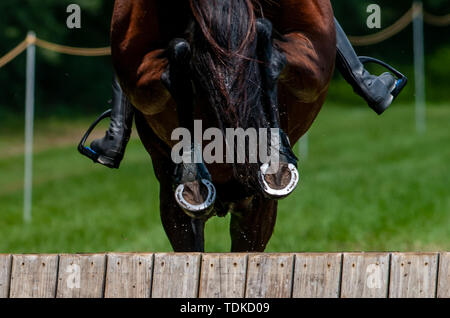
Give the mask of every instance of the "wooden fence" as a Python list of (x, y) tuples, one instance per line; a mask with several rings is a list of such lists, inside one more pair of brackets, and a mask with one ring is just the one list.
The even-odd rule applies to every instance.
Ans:
[(73, 255), (0, 255), (0, 298), (54, 298), (80, 297), (85, 298), (143, 297), (164, 298), (278, 298), (308, 298), (312, 297), (341, 298), (373, 297), (380, 298), (441, 297), (450, 298), (450, 252), (441, 253), (329, 253), (285, 254), (232, 254), (120, 253)]

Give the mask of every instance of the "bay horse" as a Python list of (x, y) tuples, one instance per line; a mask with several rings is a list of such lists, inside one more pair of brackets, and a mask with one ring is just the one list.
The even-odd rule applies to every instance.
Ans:
[[(259, 1), (251, 0), (116, 0), (112, 19), (111, 40), (113, 63), (122, 88), (136, 109), (136, 124), (140, 138), (151, 157), (155, 173), (160, 185), (160, 212), (163, 226), (175, 252), (204, 251), (203, 225), (212, 215), (223, 216), (231, 212), (230, 230), (233, 252), (248, 251), (264, 251), (274, 229), (277, 213), (277, 191), (291, 182), (296, 172), (296, 159), (291, 150), (289, 141), (294, 144), (308, 131), (324, 103), (335, 66), (336, 50), (336, 38), (333, 11), (329, 0), (263, 0)], [(261, 185), (260, 165), (246, 162), (242, 164), (203, 163), (199, 166), (176, 164), (171, 160), (171, 150), (176, 142), (170, 138), (176, 127), (185, 127), (191, 131), (194, 119), (201, 120), (204, 129), (210, 127), (229, 128), (280, 128), (286, 135), (281, 144), (285, 147), (279, 170), (273, 175), (261, 176), (265, 181), (273, 186), (275, 194), (269, 195)], [(191, 202), (200, 202), (210, 195), (200, 181), (209, 180), (213, 186), (215, 200), (208, 212), (195, 219), (181, 207), (174, 195), (175, 178), (183, 184), (184, 197)]]

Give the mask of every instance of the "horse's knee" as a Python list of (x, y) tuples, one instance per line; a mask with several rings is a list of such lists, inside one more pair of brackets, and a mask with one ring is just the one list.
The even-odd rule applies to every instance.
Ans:
[(290, 50), (286, 52), (288, 63), (280, 77), (280, 82), (284, 85), (288, 87), (292, 94), (298, 98), (301, 102), (308, 103), (314, 102), (327, 90), (333, 73), (334, 63), (331, 58), (324, 54), (322, 54), (313, 47), (305, 48), (303, 53), (294, 53)]
[(179, 64), (187, 62), (190, 59), (191, 55), (191, 49), (189, 44), (185, 39), (177, 38), (172, 40), (169, 44), (168, 49), (168, 54), (169, 60), (171, 63), (175, 63)]
[(258, 40), (261, 41), (267, 42), (271, 40), (273, 29), (272, 24), (269, 20), (262, 18), (258, 18), (256, 21), (256, 29), (258, 37)]
[(319, 70), (306, 69), (302, 66), (288, 65), (285, 71), (280, 78), (280, 82), (284, 85), (288, 87), (290, 92), (300, 101), (304, 103), (313, 103), (328, 89), (329, 83), (329, 78), (326, 76)]
[(147, 73), (140, 77), (136, 84), (131, 86), (128, 92), (128, 96), (135, 107), (139, 109), (144, 115), (155, 115), (165, 110), (171, 98), (170, 93), (168, 92), (161, 79), (163, 72), (158, 72), (157, 74)]
[(143, 59), (136, 72), (133, 74), (126, 73), (121, 82), (124, 86), (125, 91), (130, 98), (133, 104), (143, 113), (147, 115), (153, 115), (164, 110), (171, 97), (162, 81), (162, 77), (167, 67), (168, 63), (167, 59), (162, 57), (162, 50), (157, 50), (148, 53)]
[(319, 33), (314, 37), (312, 37), (300, 32), (296, 32), (285, 35), (286, 41), (278, 41), (277, 43), (281, 50), (285, 53), (288, 63), (279, 80), (290, 89), (291, 93), (301, 101), (306, 103), (315, 102), (327, 89), (334, 70), (334, 64), (336, 53), (335, 39), (333, 40), (333, 32), (329, 32), (325, 29)]

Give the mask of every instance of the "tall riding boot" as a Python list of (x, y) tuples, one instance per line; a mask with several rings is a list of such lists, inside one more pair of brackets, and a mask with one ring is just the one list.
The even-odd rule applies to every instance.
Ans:
[(342, 74), (346, 81), (350, 83), (354, 89), (356, 93), (363, 97), (371, 108), (378, 114), (383, 113), (391, 104), (394, 98), (391, 93), (396, 87), (397, 82), (394, 76), (388, 72), (384, 73), (380, 76), (375, 76), (371, 74), (365, 69), (342, 28), (336, 19), (335, 19), (337, 38), (337, 53), (336, 66)]
[(94, 140), (91, 144), (91, 149), (98, 154), (97, 162), (111, 168), (119, 168), (120, 163), (123, 158), (126, 146), (130, 137), (134, 112), (133, 107), (125, 94), (124, 94), (116, 77), (114, 77), (112, 88), (113, 88), (112, 108), (110, 126), (103, 138)]

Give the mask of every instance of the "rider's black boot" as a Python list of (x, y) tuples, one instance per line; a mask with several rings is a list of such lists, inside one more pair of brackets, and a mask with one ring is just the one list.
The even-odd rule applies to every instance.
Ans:
[(391, 104), (394, 98), (392, 93), (399, 83), (393, 75), (389, 73), (384, 73), (380, 76), (375, 76), (371, 74), (365, 69), (363, 64), (355, 52), (351, 44), (342, 28), (335, 18), (337, 38), (337, 53), (336, 66), (342, 74), (346, 81), (350, 83), (354, 89), (356, 93), (363, 97), (371, 108), (378, 114), (383, 113)]
[(123, 158), (126, 146), (130, 137), (134, 112), (133, 107), (121, 88), (116, 77), (115, 77), (112, 84), (113, 91), (111, 119), (109, 128), (103, 138), (94, 140), (91, 144), (91, 149), (98, 154), (97, 162), (111, 168), (119, 168), (120, 163)]

